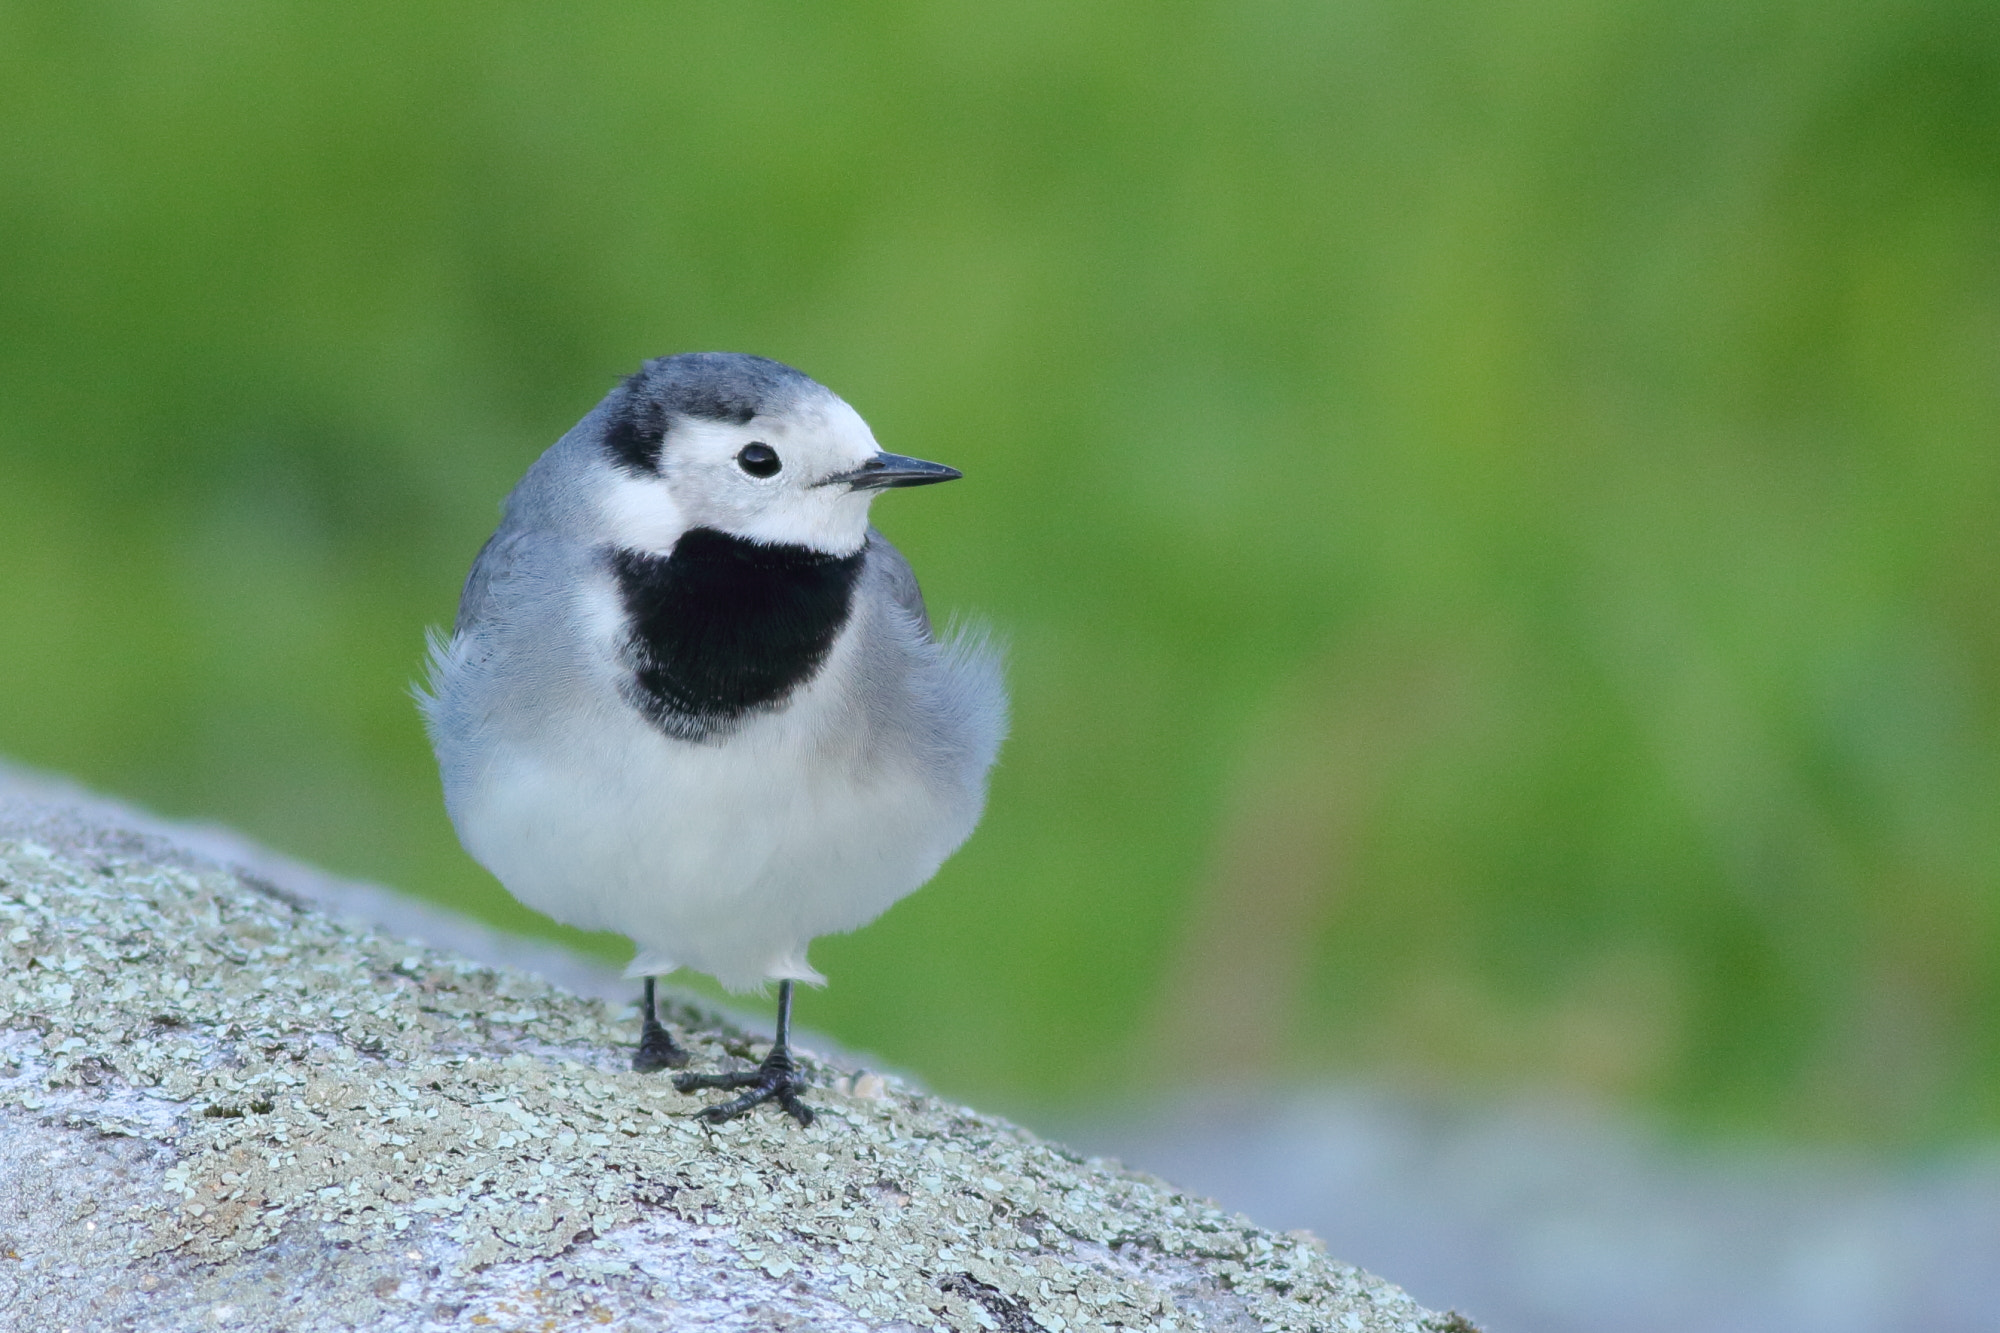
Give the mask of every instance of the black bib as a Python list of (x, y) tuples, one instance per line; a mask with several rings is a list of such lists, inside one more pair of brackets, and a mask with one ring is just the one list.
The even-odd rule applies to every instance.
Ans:
[(627, 698), (668, 736), (687, 741), (707, 741), (751, 711), (774, 709), (818, 673), (848, 615), (866, 550), (842, 558), (799, 546), (763, 545), (704, 527), (684, 533), (665, 557), (618, 549), (607, 555), (618, 582), (629, 629)]

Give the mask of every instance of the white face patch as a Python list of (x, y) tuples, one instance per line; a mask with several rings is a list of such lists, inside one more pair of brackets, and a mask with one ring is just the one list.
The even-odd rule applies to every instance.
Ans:
[[(821, 484), (826, 478), (856, 469), (880, 451), (868, 427), (849, 405), (829, 394), (814, 397), (782, 416), (759, 416), (744, 424), (686, 419), (675, 422), (663, 442), (661, 479), (620, 479), (607, 518), (615, 532), (653, 538), (633, 549), (666, 550), (657, 538), (671, 529), (674, 538), (689, 527), (707, 527), (765, 544), (801, 545), (832, 554), (849, 555), (865, 543), (872, 492)], [(769, 462), (752, 455), (759, 468), (747, 470), (741, 459), (745, 447), (761, 443), (776, 454), (777, 470), (763, 477)]]
[(602, 498), (604, 527), (611, 544), (623, 549), (665, 555), (689, 525), (665, 480), (655, 477), (638, 477), (619, 471)]

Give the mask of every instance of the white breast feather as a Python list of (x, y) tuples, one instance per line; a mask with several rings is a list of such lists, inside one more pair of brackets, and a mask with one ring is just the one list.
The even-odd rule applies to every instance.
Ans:
[[(926, 881), (972, 831), (984, 800), (984, 778), (1004, 726), (996, 663), (981, 645), (910, 644), (936, 677), (906, 702), (944, 706), (941, 721), (969, 727), (952, 773), (901, 745), (880, 744), (854, 694), (863, 634), (916, 630), (891, 607), (869, 616), (857, 609), (820, 674), (776, 713), (752, 715), (721, 744), (676, 742), (644, 722), (620, 694), (612, 653), (601, 653), (602, 675), (527, 730), (482, 737), (468, 762), (447, 766), (447, 804), (466, 848), (520, 900), (569, 925), (625, 933), (639, 945), (633, 976), (692, 967), (739, 991), (776, 979), (823, 981), (805, 960), (811, 938), (861, 926)], [(433, 675), (441, 698), (480, 674), (456, 638), (441, 654)], [(617, 612), (598, 587), (577, 610), (594, 637), (611, 631)]]

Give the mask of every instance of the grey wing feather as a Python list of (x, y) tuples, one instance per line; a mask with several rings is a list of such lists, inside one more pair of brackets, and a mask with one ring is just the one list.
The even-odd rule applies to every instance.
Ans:
[(522, 534), (503, 528), (489, 538), (475, 559), (464, 586), (454, 626), (455, 632), (461, 632), (484, 619), (496, 584), (505, 584), (511, 577), (523, 543)]
[(927, 641), (934, 637), (919, 583), (907, 559), (878, 531), (871, 528), (868, 533), (867, 548), (868, 562), (880, 570), (891, 596), (901, 608), (914, 618)]

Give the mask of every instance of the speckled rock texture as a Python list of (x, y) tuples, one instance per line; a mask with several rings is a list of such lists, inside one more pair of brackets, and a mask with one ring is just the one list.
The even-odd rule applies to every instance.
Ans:
[[(0, 823), (0, 1328), (26, 1330), (864, 1329), (1051, 1330), (1118, 1328), (1437, 1333), (1471, 1326), (1423, 1310), (1397, 1288), (1328, 1258), (1308, 1234), (1274, 1235), (1116, 1164), (1083, 1160), (1010, 1124), (915, 1092), (895, 1080), (806, 1058), (819, 1117), (808, 1130), (773, 1112), (711, 1128), (690, 1115), (706, 1103), (626, 1068), (635, 1019), (538, 980), (345, 925), (268, 884), (152, 838), (74, 818)], [(683, 1000), (666, 1017), (700, 1069), (750, 1067), (761, 1042)]]

